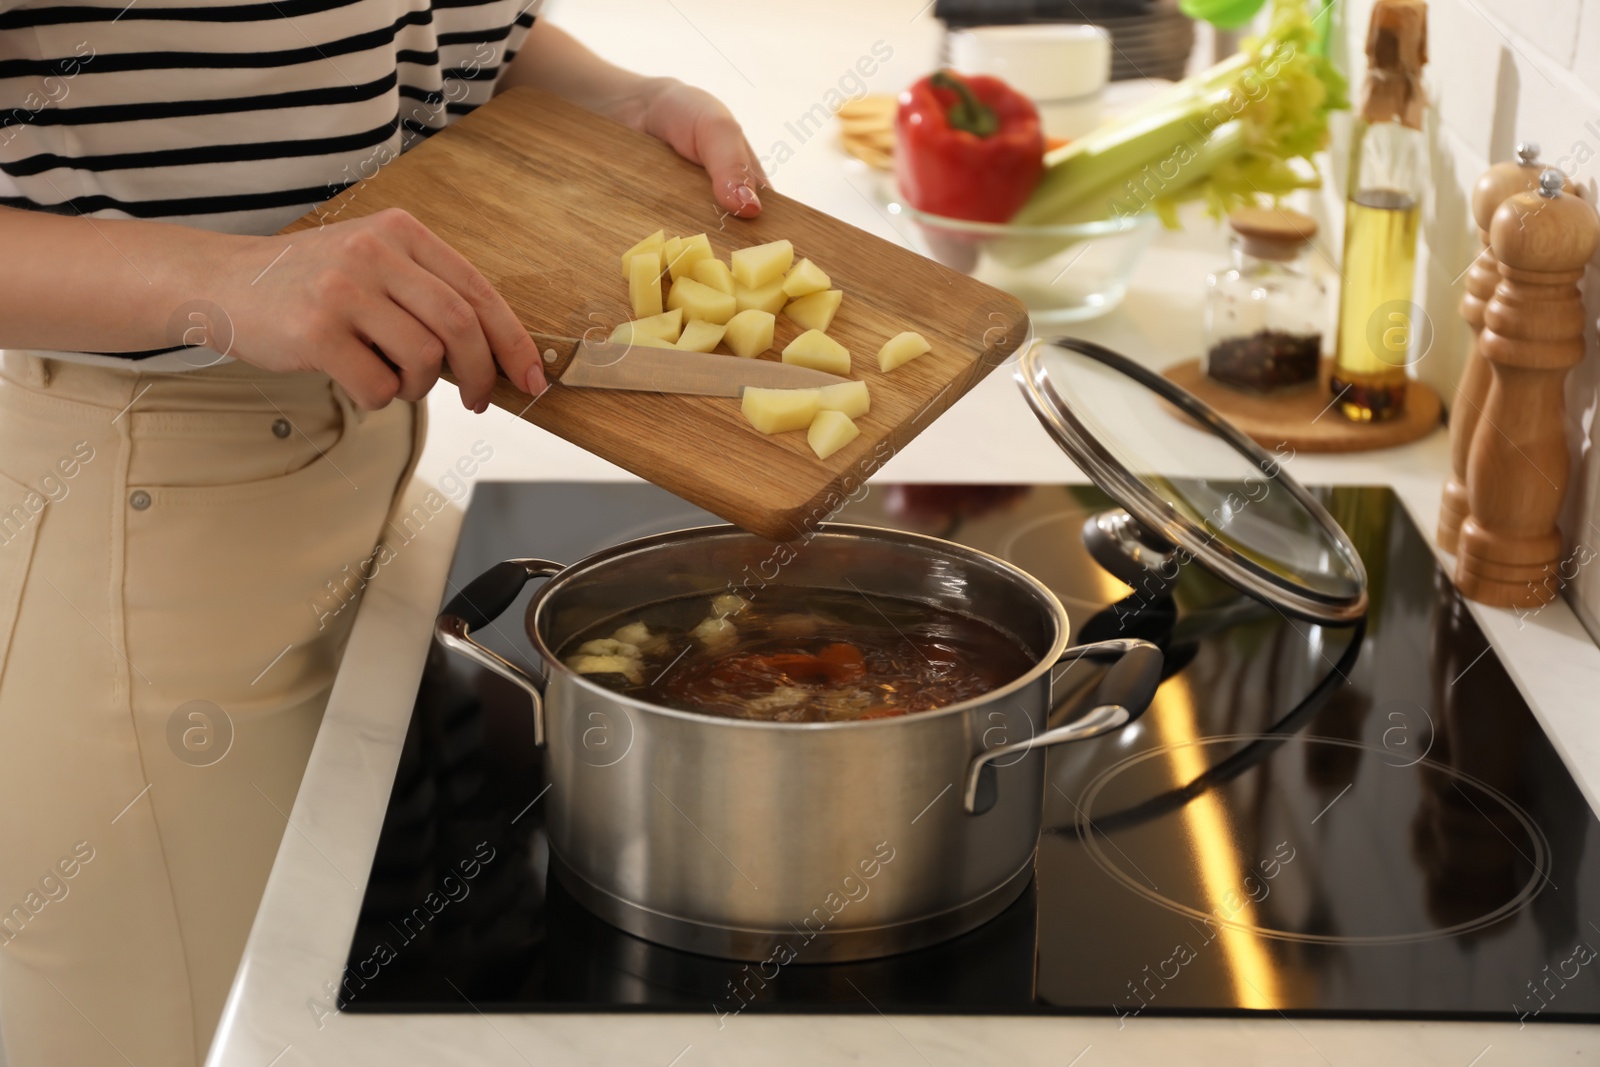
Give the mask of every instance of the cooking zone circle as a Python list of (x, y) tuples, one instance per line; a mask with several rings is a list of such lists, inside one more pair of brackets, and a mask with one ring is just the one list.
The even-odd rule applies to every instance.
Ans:
[[(1392, 749), (1342, 738), (1272, 734), (1214, 735), (1143, 751), (1110, 765), (1090, 782), (1077, 802), (1076, 833), (1094, 863), (1131, 891), (1168, 910), (1216, 926), (1282, 941), (1333, 944), (1397, 944), (1455, 938), (1492, 925), (1524, 909), (1549, 880), (1550, 848), (1541, 828), (1514, 801), (1481, 779), (1427, 757), (1397, 766)], [(1371, 806), (1390, 785), (1401, 791), (1419, 780), (1425, 784), (1413, 808), (1395, 809), (1392, 817), (1411, 824), (1412, 850), (1423, 863), (1447, 866), (1449, 857), (1422, 856), (1419, 823), (1446, 817), (1439, 809), (1457, 807), (1479, 825), (1483, 837), (1500, 843), (1508, 865), (1527, 867), (1525, 880), (1510, 879), (1498, 902), (1484, 899), (1467, 918), (1425, 929), (1324, 934), (1243, 920), (1247, 916), (1267, 913), (1248, 905), (1253, 877), (1258, 885), (1293, 866), (1274, 855), (1271, 843), (1261, 846), (1267, 874), (1256, 874), (1255, 855), (1220, 878), (1208, 870), (1207, 855), (1193, 858), (1204, 892), (1232, 893), (1241, 906), (1203, 909), (1163, 891), (1140, 866), (1152, 867), (1160, 857), (1142, 851), (1134, 837), (1141, 825), (1174, 817), (1191, 819), (1189, 839), (1202, 851), (1219, 836), (1223, 853), (1250, 839), (1253, 828), (1228, 825), (1227, 819), (1237, 806), (1217, 803), (1207, 795), (1268, 771), (1264, 760), (1248, 773), (1183, 797), (1199, 774), (1244, 746), (1256, 743), (1299, 748), (1304, 757), (1312, 746), (1328, 746), (1327, 756), (1353, 758), (1356, 774), (1344, 792), (1330, 794), (1322, 811), (1305, 816), (1317, 825), (1305, 825), (1298, 812), (1285, 813), (1297, 832), (1339, 833), (1342, 804), (1349, 815), (1348, 832), (1365, 832), (1374, 816)], [(1422, 922), (1436, 908), (1431, 901), (1418, 901), (1415, 912)], [(1437, 881), (1448, 884), (1465, 875), (1440, 869)], [(1154, 809), (1149, 819), (1134, 817), (1134, 809), (1147, 805)], [(1167, 796), (1179, 798), (1178, 804), (1150, 804)], [(1326, 880), (1335, 873), (1325, 868), (1313, 877)], [(1263, 830), (1259, 836), (1263, 842), (1278, 835)], [(1173, 777), (1191, 782), (1174, 788)], [(1270, 885), (1259, 899), (1269, 900)], [(1293, 836), (1286, 841), (1293, 853)]]

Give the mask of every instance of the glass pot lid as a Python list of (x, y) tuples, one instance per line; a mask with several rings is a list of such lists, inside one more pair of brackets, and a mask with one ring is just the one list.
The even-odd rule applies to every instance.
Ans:
[[(1022, 357), (1014, 374), (1029, 404), (1048, 431), (1074, 462), (1132, 518), (1098, 516), (1099, 533), (1155, 578), (1192, 558), (1243, 592), (1298, 617), (1320, 623), (1349, 623), (1366, 612), (1366, 573), (1353, 543), (1318, 501), (1281, 466), (1295, 453), (1287, 445), (1269, 452), (1184, 389), (1116, 352), (1086, 341), (1060, 337), (1033, 345)], [(1176, 425), (1166, 407), (1179, 409), (1195, 425), (1189, 433), (1152, 433), (1152, 428)]]

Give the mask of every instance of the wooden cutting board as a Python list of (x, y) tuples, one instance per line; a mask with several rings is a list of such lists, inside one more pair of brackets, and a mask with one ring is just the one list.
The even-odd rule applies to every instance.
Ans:
[[(735, 399), (616, 392), (552, 386), (537, 402), (502, 378), (492, 402), (738, 525), (777, 541), (801, 537), (854, 493), (871, 473), (1023, 343), (1028, 331), (1026, 311), (1015, 298), (774, 192), (761, 190), (762, 213), (752, 221), (722, 215), (704, 172), (656, 140), (535, 90), (509, 90), (285, 229), (286, 234), (399, 206), (412, 213), (472, 262), (502, 294), (530, 333), (602, 337), (631, 313), (619, 255), (657, 228), (683, 237), (705, 232), (720, 259), (735, 249), (785, 238), (826, 271), (846, 296), (827, 333), (851, 351), (855, 377), (867, 380), (873, 401), (858, 438), (824, 462), (811, 453), (803, 432), (764, 436), (745, 423)], [(887, 375), (876, 370), (876, 352), (884, 341), (905, 329), (921, 332), (933, 350)], [(771, 359), (801, 330), (780, 313)]]

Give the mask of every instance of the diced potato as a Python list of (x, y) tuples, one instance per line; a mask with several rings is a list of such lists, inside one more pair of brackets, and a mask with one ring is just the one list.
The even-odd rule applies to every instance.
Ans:
[(748, 289), (758, 289), (783, 276), (793, 262), (793, 246), (787, 239), (766, 244), (735, 250), (731, 255), (731, 271), (737, 283)]
[(636, 320), (660, 314), (663, 310), (660, 278), (659, 257), (654, 253), (635, 255), (630, 262), (629, 289), (633, 315)]
[(670, 639), (663, 633), (652, 634), (644, 622), (634, 622), (619, 628), (613, 635), (613, 640), (635, 647), (641, 659), (644, 654), (654, 652), (668, 645)]
[(819, 408), (824, 411), (838, 411), (852, 419), (865, 415), (870, 409), (870, 401), (867, 384), (863, 381), (852, 381), (823, 387), (819, 391)]
[(818, 411), (819, 389), (769, 389), (746, 387), (743, 391), (741, 405), (744, 416), (759, 431), (768, 434), (804, 429), (810, 426)]
[(723, 337), (727, 327), (692, 318), (685, 326), (675, 347), (683, 350), (707, 353), (712, 352)]
[[(614, 343), (631, 345), (639, 347), (676, 348), (675, 342), (645, 334), (628, 335), (618, 336), (616, 331), (609, 340)], [(627, 324), (618, 327), (619, 332)]]
[[(644, 259), (651, 261), (654, 267), (658, 280), (664, 270), (661, 249), (633, 253), (628, 260), (630, 272), (633, 260)], [(629, 276), (631, 281), (631, 272)]]
[(848, 350), (819, 330), (810, 329), (795, 338), (782, 352), (783, 362), (811, 368), (833, 374), (845, 376), (851, 372), (851, 362)]
[(931, 346), (919, 333), (909, 331), (898, 334), (883, 345), (878, 354), (878, 364), (881, 372), (889, 372), (918, 356), (929, 351)]
[(826, 459), (859, 435), (860, 431), (849, 417), (842, 412), (834, 410), (820, 411), (808, 429), (807, 438), (808, 443), (819, 459)]
[(736, 299), (731, 295), (722, 293), (689, 277), (679, 277), (672, 285), (667, 298), (667, 307), (673, 309), (681, 308), (689, 319), (698, 319), (719, 325), (725, 325), (737, 311)]
[(770, 349), (772, 345), (775, 327), (775, 317), (772, 313), (756, 309), (748, 309), (739, 312), (728, 321), (723, 339), (727, 346), (735, 355), (748, 358), (756, 356)]
[(613, 633), (612, 640), (640, 647), (649, 639), (651, 635), (647, 625), (642, 622), (636, 622), (623, 625)]
[(735, 295), (738, 311), (753, 309), (765, 311), (775, 315), (784, 308), (787, 299), (782, 288), (782, 279), (778, 278), (759, 288), (748, 288), (736, 285)]
[(578, 673), (618, 673), (636, 685), (642, 681), (643, 654), (638, 651), (638, 646), (626, 641), (603, 637), (593, 641), (586, 641), (578, 646), (578, 655), (567, 657), (566, 664)]
[(729, 266), (716, 258), (701, 260), (694, 265), (690, 275), (696, 280), (723, 293), (734, 294), (736, 290), (736, 285)]
[(627, 678), (630, 683), (637, 685), (642, 683), (643, 677), (640, 659), (618, 655), (596, 655), (578, 654), (566, 660), (567, 665), (580, 674), (618, 674)]
[(711, 608), (714, 615), (718, 617), (724, 617), (741, 613), (749, 607), (749, 602), (735, 594), (725, 593), (712, 599)]
[(793, 321), (805, 329), (824, 331), (828, 328), (842, 301), (843, 291), (830, 289), (806, 295), (791, 301), (783, 308), (783, 313)]
[(708, 646), (715, 648), (731, 644), (737, 637), (737, 627), (725, 618), (717, 617), (707, 617), (691, 631), (694, 636)]
[(622, 271), (624, 279), (629, 279), (629, 265), (632, 257), (641, 253), (653, 252), (658, 254), (658, 259), (664, 244), (664, 230), (658, 230), (632, 247), (621, 256)]
[(613, 343), (646, 343), (645, 338), (659, 340), (669, 347), (679, 338), (683, 321), (683, 313), (680, 308), (643, 318), (619, 324), (607, 340)]
[(706, 234), (702, 233), (688, 238), (675, 238), (676, 245), (668, 241), (663, 250), (663, 256), (671, 278), (675, 281), (681, 277), (692, 276), (692, 269), (698, 263), (715, 257)]
[(808, 259), (802, 259), (787, 272), (783, 282), (783, 292), (791, 299), (830, 289), (832, 284), (829, 276)]
[(640, 658), (640, 650), (636, 644), (614, 637), (610, 638), (595, 639), (582, 643), (577, 650), (578, 654), (593, 655), (617, 655), (632, 658)]

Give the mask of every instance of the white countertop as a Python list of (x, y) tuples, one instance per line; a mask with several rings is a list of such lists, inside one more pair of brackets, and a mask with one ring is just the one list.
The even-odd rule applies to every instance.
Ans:
[[(738, 1017), (719, 1029), (714, 1015), (326, 1015), (317, 1008), (344, 965), (462, 514), (455, 505), (436, 516), (369, 585), (210, 1059), (211, 1067), (290, 1067), (301, 1064), (584, 1064), (725, 1065), (864, 1062), (942, 1067), (976, 1063), (1039, 1064), (1418, 1064), (1458, 1067), (1561, 1062), (1600, 1050), (1600, 1028), (1586, 1026), (1344, 1021), (1134, 1019), (899, 1016)], [(873, 91), (893, 91), (932, 66), (938, 34), (921, 0), (867, 4), (849, 0), (816, 0), (786, 17), (783, 48), (773, 48), (768, 20), (759, 6), (712, 0), (594, 0), (554, 7), (553, 16), (609, 58), (646, 72), (678, 74), (717, 92), (730, 103), (763, 155), (782, 139), (794, 155), (773, 172), (776, 187), (865, 229), (896, 240), (895, 223), (849, 182), (830, 129), (801, 142), (787, 129), (879, 41), (894, 55), (868, 83)], [(1559, 600), (1528, 619), (1474, 605), (1473, 613), (1592, 804), (1600, 810), (1600, 651)], [(1085, 479), (1037, 426), (1004, 368), (986, 379), (881, 471), (881, 482), (1080, 482)], [(1221, 256), (1222, 238), (1205, 226), (1159, 238), (1118, 312), (1072, 330), (1158, 367), (1197, 354), (1200, 281)], [(432, 434), (410, 494), (414, 504), (481, 440), (494, 450), (479, 479), (628, 480), (627, 473), (496, 409), (472, 418), (447, 386), (430, 396)], [(1354, 456), (1297, 456), (1289, 467), (1303, 483), (1391, 484), (1423, 531), (1434, 527), (1448, 451), (1441, 432), (1406, 448)], [(1147, 430), (1175, 453), (1193, 431), (1165, 419)]]

